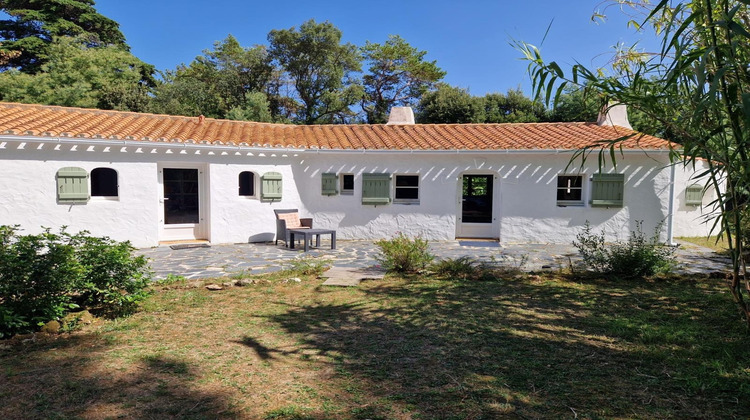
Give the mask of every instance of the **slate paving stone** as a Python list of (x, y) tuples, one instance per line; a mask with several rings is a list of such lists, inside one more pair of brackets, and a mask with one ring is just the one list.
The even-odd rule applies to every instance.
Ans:
[[(307, 253), (300, 250), (291, 250), (271, 244), (225, 244), (213, 245), (209, 248), (197, 248), (173, 250), (166, 246), (138, 250), (139, 254), (148, 257), (156, 278), (161, 279), (170, 274), (192, 278), (229, 276), (236, 273), (250, 270), (254, 274), (276, 272), (288, 266), (291, 260), (309, 257), (332, 260), (334, 266), (355, 268), (377, 265), (375, 257), (379, 252), (372, 241), (356, 241), (338, 240), (336, 251), (325, 247), (325, 241), (320, 248)], [(491, 247), (471, 246), (461, 246), (458, 241), (430, 242), (430, 252), (438, 258), (458, 258), (462, 256), (470, 256), (484, 262), (519, 268), (526, 271), (537, 271), (547, 267), (552, 270), (567, 268), (570, 263), (576, 264), (581, 261), (577, 251), (572, 245), (556, 244), (495, 244)], [(709, 249), (691, 244), (681, 244), (676, 253), (678, 259), (677, 272), (690, 273), (707, 273), (729, 269), (729, 259), (717, 255)]]

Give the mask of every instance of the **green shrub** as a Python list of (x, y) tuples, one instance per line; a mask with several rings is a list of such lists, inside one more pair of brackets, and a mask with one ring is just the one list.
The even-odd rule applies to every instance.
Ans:
[(577, 240), (572, 243), (579, 251), (586, 266), (595, 272), (625, 278), (647, 277), (655, 274), (668, 272), (673, 268), (675, 260), (674, 256), (675, 248), (658, 243), (662, 225), (657, 227), (652, 237), (648, 239), (642, 231), (642, 221), (637, 221), (636, 228), (626, 242), (619, 241), (609, 244), (605, 243), (604, 233), (598, 234), (593, 233), (588, 221), (582, 232), (576, 235)]
[(66, 242), (62, 236), (46, 230), (41, 234), (18, 236), (18, 226), (0, 226), (0, 300), (2, 323), (0, 331), (5, 335), (21, 332), (31, 331), (50, 320), (59, 318), (68, 310), (76, 307), (70, 294), (80, 279), (84, 269), (76, 259), (74, 247)]
[(433, 261), (434, 256), (429, 253), (429, 245), (427, 240), (420, 238), (408, 238), (403, 233), (399, 233), (396, 237), (386, 240), (380, 240), (374, 243), (379, 248), (380, 254), (375, 256), (376, 260), (388, 271), (400, 273), (415, 273), (423, 270)]
[(74, 245), (76, 257), (84, 269), (82, 280), (77, 286), (84, 305), (93, 308), (98, 308), (113, 316), (120, 316), (132, 313), (140, 302), (148, 295), (148, 286), (151, 279), (146, 258), (142, 256), (133, 256), (134, 247), (128, 242), (118, 242), (106, 237), (91, 237), (84, 231), (70, 237), (70, 241)]
[(0, 226), (0, 337), (34, 330), (48, 321), (60, 319), (66, 312), (81, 305), (100, 310), (108, 314), (119, 315), (131, 312), (145, 296), (150, 276), (146, 268), (146, 258), (132, 256), (133, 247), (127, 242), (122, 243), (106, 238), (90, 237), (86, 231), (72, 236), (63, 229), (58, 233), (51, 233), (48, 228), (42, 233), (34, 235), (18, 235), (18, 226)]

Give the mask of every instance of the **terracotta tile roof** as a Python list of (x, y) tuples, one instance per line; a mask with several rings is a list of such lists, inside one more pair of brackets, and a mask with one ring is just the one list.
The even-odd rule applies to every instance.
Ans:
[[(604, 140), (611, 140), (635, 133), (624, 128), (600, 126), (594, 123), (533, 123), (487, 124), (373, 125), (327, 125), (305, 126), (221, 120), (209, 118), (188, 117), (10, 103), (0, 103), (0, 134), (11, 135), (133, 140), (149, 142), (196, 143), (223, 145), (351, 150), (532, 150), (577, 149)], [(624, 148), (663, 149), (668, 147), (667, 141), (648, 135), (638, 134), (632, 139), (622, 144)]]

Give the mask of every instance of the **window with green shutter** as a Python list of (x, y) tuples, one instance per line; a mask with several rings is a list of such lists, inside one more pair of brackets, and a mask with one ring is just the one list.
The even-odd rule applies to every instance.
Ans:
[(390, 174), (363, 174), (362, 187), (362, 204), (369, 205), (382, 205), (390, 203), (390, 186), (391, 178)]
[(338, 178), (337, 174), (333, 173), (322, 173), (322, 195), (327, 195), (329, 196), (338, 194), (338, 188), (337, 190), (338, 182)]
[(691, 206), (698, 206), (702, 205), (703, 193), (703, 187), (698, 184), (692, 184), (686, 188), (685, 193), (685, 204)]
[(57, 183), (57, 192), (58, 202), (63, 203), (86, 203), (89, 199), (88, 173), (84, 169), (76, 167), (66, 167), (59, 169), (56, 175)]
[(275, 172), (268, 172), (262, 176), (261, 181), (261, 199), (273, 201), (277, 200), (281, 200), (282, 196), (282, 174)]
[(595, 174), (592, 176), (591, 207), (623, 207), (624, 185), (624, 174)]

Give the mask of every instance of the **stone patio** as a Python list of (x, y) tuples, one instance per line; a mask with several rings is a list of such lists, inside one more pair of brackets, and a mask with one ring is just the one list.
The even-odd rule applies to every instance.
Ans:
[[(357, 241), (337, 240), (337, 249), (331, 251), (329, 242), (323, 241), (320, 248), (305, 252), (299, 249), (292, 250), (272, 243), (252, 244), (219, 244), (204, 248), (171, 249), (168, 245), (139, 250), (138, 253), (150, 259), (155, 278), (161, 279), (170, 274), (182, 276), (190, 279), (224, 277), (239, 273), (258, 274), (278, 271), (291, 267), (290, 262), (296, 259), (312, 257), (331, 260), (334, 267), (366, 268), (376, 266), (377, 249), (372, 241)], [(577, 250), (571, 245), (553, 244), (499, 244), (495, 242), (463, 241), (430, 242), (431, 252), (438, 258), (457, 258), (463, 256), (470, 256), (478, 260), (511, 267), (517, 267), (525, 271), (557, 270), (579, 261)], [(684, 273), (703, 273), (726, 270), (730, 263), (728, 258), (717, 255), (710, 249), (684, 242), (677, 250), (678, 264), (677, 271)]]

